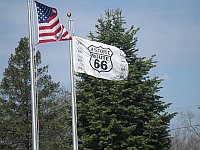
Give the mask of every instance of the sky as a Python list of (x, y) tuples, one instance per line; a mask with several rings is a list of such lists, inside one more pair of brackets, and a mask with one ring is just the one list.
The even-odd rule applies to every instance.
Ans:
[[(64, 24), (67, 28), (68, 20), (66, 13), (71, 11), (75, 35), (86, 39), (90, 31), (95, 32), (95, 24), (97, 23), (97, 19), (104, 15), (105, 10), (120, 8), (127, 23), (125, 27), (130, 28), (133, 24), (136, 28), (140, 28), (137, 34), (138, 39), (137, 48), (139, 49), (138, 56), (150, 58), (152, 55), (156, 54), (155, 60), (157, 61), (157, 66), (150, 71), (150, 76), (157, 76), (165, 80), (159, 85), (163, 87), (159, 93), (164, 98), (161, 100), (172, 104), (168, 110), (170, 112), (178, 112), (190, 109), (200, 115), (200, 108), (198, 111), (198, 106), (200, 106), (200, 86), (200, 28), (200, 1), (198, 0), (141, 0), (88, 0), (37, 0), (40, 2), (57, 9), (61, 24)], [(15, 49), (18, 45), (20, 38), (24, 37), (28, 37), (28, 17), (27, 0), (1, 0), (0, 5), (1, 10), (0, 17), (1, 18), (0, 25), (0, 79), (2, 79), (4, 70), (7, 66), (10, 55), (14, 53)], [(35, 47), (42, 53), (42, 65), (49, 65), (49, 73), (55, 82), (61, 82), (61, 86), (70, 90), (69, 53), (69, 42), (50, 43), (40, 44)], [(35, 30), (38, 28), (35, 25)]]

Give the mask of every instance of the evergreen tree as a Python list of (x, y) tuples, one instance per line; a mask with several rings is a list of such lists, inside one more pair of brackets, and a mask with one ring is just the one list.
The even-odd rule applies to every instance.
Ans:
[[(32, 121), (31, 116), (31, 94), (30, 68), (29, 43), (27, 38), (21, 38), (18, 46), (15, 50), (15, 54), (10, 56), (8, 63), (8, 67), (5, 69), (4, 76), (1, 83), (0, 88), (1, 97), (0, 102), (0, 115), (1, 119), (0, 124), (0, 149), (8, 150), (13, 149), (27, 150), (32, 149), (32, 131), (31, 125)], [(69, 145), (66, 139), (68, 130), (70, 129), (66, 129), (69, 116), (66, 111), (67, 107), (67, 101), (64, 97), (67, 93), (63, 93), (59, 87), (59, 83), (54, 83), (52, 80), (50, 75), (48, 75), (48, 66), (38, 68), (41, 63), (41, 55), (39, 51), (37, 51), (36, 56), (37, 75), (38, 106), (40, 133), (39, 140), (40, 138), (40, 149), (60, 149), (69, 148)]]
[(139, 29), (132, 26), (128, 30), (124, 26), (126, 23), (119, 9), (114, 10), (109, 10), (105, 12), (105, 18), (101, 17), (95, 27), (98, 30), (94, 33), (90, 32), (89, 37), (91, 40), (100, 42), (118, 47), (126, 53), (127, 59), (129, 66), (129, 74), (127, 79), (122, 81), (111, 81), (102, 79), (98, 79), (84, 74), (79, 74), (80, 78), (77, 82), (78, 124), (78, 129), (79, 145), (80, 149), (110, 150), (114, 149), (119, 150), (127, 149), (128, 150), (165, 150), (169, 149), (170, 145), (169, 124), (174, 115), (175, 114), (169, 114), (166, 110), (170, 105), (162, 101), (162, 97), (157, 94), (160, 89), (159, 84), (163, 81), (156, 77), (151, 78), (148, 74), (150, 70), (155, 67), (155, 62), (153, 59), (154, 55), (150, 59), (137, 57), (137, 51), (136, 47), (137, 39), (136, 34)]
[(56, 102), (54, 102), (54, 105), (50, 106), (47, 105), (44, 112), (40, 112), (40, 129), (41, 127), (40, 134), (40, 149), (43, 150), (49, 149), (50, 150), (58, 149), (61, 150), (67, 150), (72, 149), (72, 137), (71, 132), (72, 134), (71, 125), (71, 97), (70, 93), (66, 92), (66, 91), (61, 89), (59, 93), (55, 98)]

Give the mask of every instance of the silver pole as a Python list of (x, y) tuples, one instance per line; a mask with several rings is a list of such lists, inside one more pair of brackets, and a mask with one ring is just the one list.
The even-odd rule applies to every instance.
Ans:
[(33, 4), (33, 0), (28, 0), (28, 19), (29, 35), (29, 39), (30, 55), (30, 65), (31, 81), (31, 96), (32, 112), (32, 146), (33, 150), (37, 150), (38, 146), (37, 148), (37, 130), (36, 125), (37, 127), (36, 122), (36, 101), (35, 92), (36, 94), (35, 89), (35, 83), (34, 66), (35, 66), (34, 63), (34, 57), (33, 50), (34, 52), (33, 35), (33, 27), (32, 23), (33, 19), (33, 10), (32, 12)]
[[(78, 150), (78, 146), (77, 129), (77, 119), (76, 102), (76, 97), (75, 84), (74, 73), (73, 56), (72, 45), (73, 47), (72, 42), (72, 41), (71, 39), (69, 43), (70, 55), (70, 68), (71, 76), (70, 74), (71, 82), (71, 88), (72, 104), (72, 130), (73, 146), (73, 150)], [(68, 18), (69, 16), (68, 23), (68, 28), (69, 28), (68, 30), (70, 35), (72, 36), (73, 34), (73, 26), (72, 28), (73, 19), (69, 18), (71, 17), (71, 13), (67, 13)]]

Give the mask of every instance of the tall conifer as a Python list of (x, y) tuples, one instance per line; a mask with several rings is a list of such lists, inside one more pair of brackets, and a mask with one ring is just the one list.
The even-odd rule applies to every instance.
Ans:
[(111, 10), (105, 11), (105, 17), (101, 17), (96, 24), (96, 29), (95, 33), (90, 32), (88, 37), (92, 40), (104, 43), (118, 47), (126, 53), (128, 64), (129, 62), (129, 74), (127, 79), (122, 81), (110, 81), (96, 78), (82, 74), (78, 75), (82, 78), (77, 83), (78, 122), (78, 129), (79, 145), (80, 149), (91, 149), (100, 150), (105, 149), (109, 150), (113, 149), (120, 150), (124, 149), (137, 150), (165, 150), (169, 149), (170, 145), (169, 124), (174, 115), (175, 114), (169, 114), (166, 110), (170, 105), (162, 101), (162, 97), (158, 95), (160, 88), (159, 84), (163, 81), (156, 77), (149, 77), (149, 71), (155, 67), (155, 62), (153, 59), (154, 55), (150, 59), (144, 58), (146, 57), (141, 58), (137, 56), (136, 44), (138, 39), (135, 35), (139, 29), (132, 26), (128, 30), (124, 26), (126, 23), (122, 15), (122, 11), (118, 9), (115, 10)]
[[(8, 62), (8, 66), (5, 70), (3, 76), (0, 87), (0, 96), (2, 97), (0, 100), (0, 149), (4, 150), (15, 150), (13, 149), (27, 150), (32, 149), (32, 135), (31, 126), (32, 122), (31, 115), (31, 96), (30, 65), (29, 46), (27, 38), (21, 38), (18, 46), (15, 50), (15, 54), (11, 55)], [(69, 125), (66, 123), (70, 120), (69, 112), (66, 112), (67, 108), (66, 97), (69, 93), (62, 92), (60, 88), (58, 83), (53, 82), (50, 75), (48, 73), (48, 66), (40, 67), (41, 61), (41, 55), (38, 50), (36, 55), (37, 77), (38, 104), (39, 122), (39, 130), (40, 134), (39, 137), (40, 141), (39, 145), (40, 149), (69, 149), (69, 140), (71, 136), (71, 131)]]

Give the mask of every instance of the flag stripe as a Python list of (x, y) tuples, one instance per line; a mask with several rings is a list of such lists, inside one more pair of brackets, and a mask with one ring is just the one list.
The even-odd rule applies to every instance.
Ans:
[(51, 42), (55, 42), (56, 40), (51, 39), (48, 39), (44, 40), (39, 40), (41, 44), (42, 43)]

